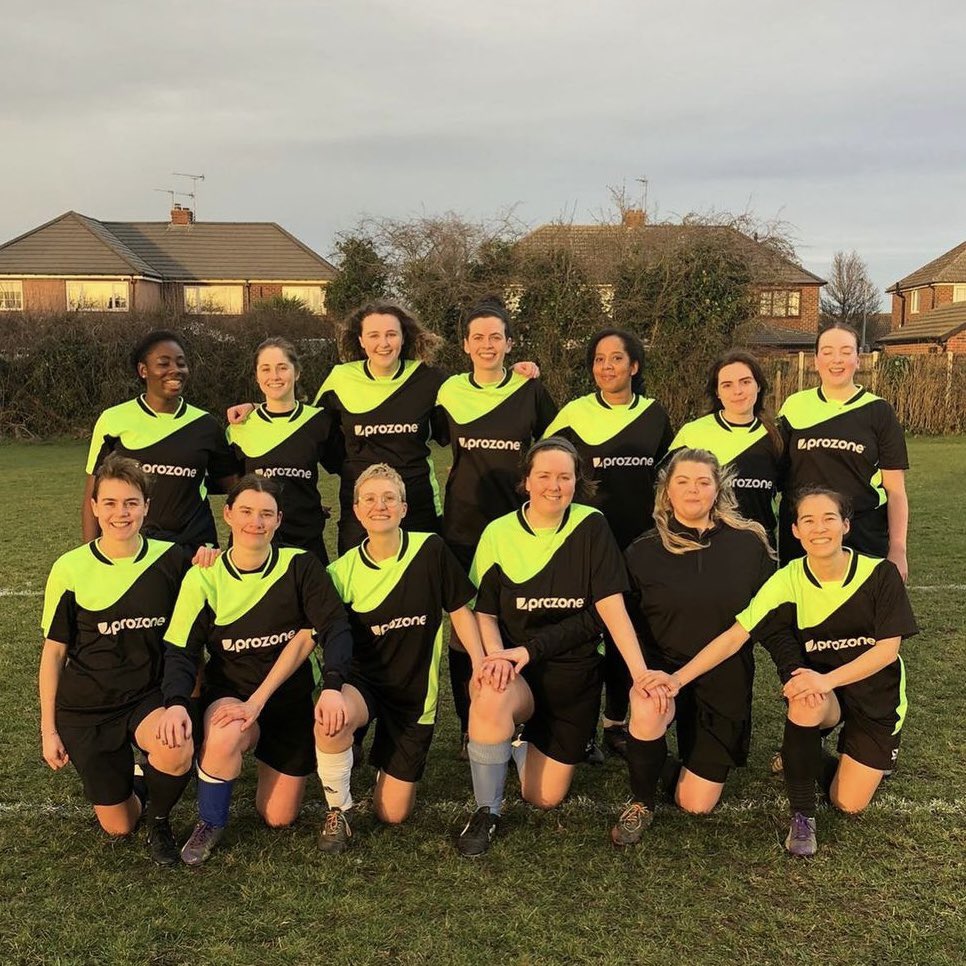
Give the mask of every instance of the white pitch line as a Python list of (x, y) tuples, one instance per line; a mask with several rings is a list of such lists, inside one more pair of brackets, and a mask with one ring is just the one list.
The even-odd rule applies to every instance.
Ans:
[(922, 591), (966, 591), (966, 584), (947, 584), (945, 585), (915, 585), (908, 587), (909, 590)]
[[(936, 798), (918, 801), (884, 791), (875, 797), (865, 812), (921, 817), (928, 816), (966, 816), (966, 798), (948, 800)], [(31, 803), (23, 801), (0, 802), (0, 815), (91, 815), (90, 805), (82, 804)], [(775, 795), (760, 799), (726, 800), (716, 808), (714, 814), (784, 813), (787, 803), (783, 796)], [(569, 798), (553, 812), (565, 815), (583, 814), (609, 816), (616, 814), (626, 805), (626, 801), (603, 803), (584, 795)], [(450, 800), (417, 802), (417, 811), (442, 814), (456, 818), (473, 809), (473, 801), (469, 797), (463, 801)], [(244, 794), (232, 812), (238, 817), (251, 817), (256, 814), (252, 803), (244, 801)], [(319, 799), (304, 804), (303, 813), (322, 813), (326, 806)], [(505, 804), (505, 811), (511, 812), (531, 807), (514, 797)], [(356, 805), (362, 813), (371, 811), (369, 796), (356, 801)], [(678, 811), (671, 807), (658, 804), (660, 811)]]
[(0, 588), (0, 597), (37, 597), (42, 596), (42, 592), (25, 590), (15, 590), (7, 588)]

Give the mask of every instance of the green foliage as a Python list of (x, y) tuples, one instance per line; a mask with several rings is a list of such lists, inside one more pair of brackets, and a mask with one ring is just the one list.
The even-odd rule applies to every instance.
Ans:
[(386, 297), (390, 290), (389, 269), (371, 239), (362, 234), (345, 234), (338, 239), (336, 246), (339, 257), (339, 276), (326, 288), (326, 310), (336, 320), (345, 317), (356, 307), (372, 300)]

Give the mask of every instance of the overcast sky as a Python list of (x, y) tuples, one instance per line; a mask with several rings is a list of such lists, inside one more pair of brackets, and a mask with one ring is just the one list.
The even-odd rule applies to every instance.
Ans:
[(163, 220), (170, 200), (152, 188), (191, 189), (174, 171), (205, 173), (197, 201), (201, 220), (276, 220), (324, 255), (332, 254), (335, 235), (367, 215), (403, 217), (453, 210), (480, 219), (515, 204), (517, 217), (532, 226), (561, 217), (592, 223), (609, 204), (608, 186), (625, 184), (633, 196), (647, 177), (649, 214), (666, 219), (691, 211), (750, 211), (790, 222), (801, 263), (823, 275), (836, 248), (857, 249), (882, 288), (966, 239), (966, 9), (960, 0), (911, 3), (766, 0), (595, 0), (487, 0), (355, 0), (350, 3), (231, 0), (156, 3), (6, 0), (0, 71), (0, 240), (6, 240), (71, 208), (100, 219)]

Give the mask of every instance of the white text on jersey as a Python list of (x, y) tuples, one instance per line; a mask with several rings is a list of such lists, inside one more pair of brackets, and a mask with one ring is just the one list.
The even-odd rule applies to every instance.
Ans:
[(366, 437), (379, 434), (401, 434), (416, 433), (420, 430), (418, 423), (387, 423), (369, 425), (355, 424), (355, 435)]
[(459, 446), (467, 450), (481, 449), (515, 451), (518, 452), (523, 448), (521, 442), (516, 440), (472, 438), (459, 437)]
[(124, 630), (133, 630), (162, 627), (167, 623), (167, 617), (137, 617), (135, 618), (123, 618), (108, 622), (98, 622), (98, 629), (99, 633), (106, 636), (113, 636)]
[(417, 626), (425, 626), (427, 622), (427, 615), (413, 615), (415, 616), (398, 617), (380, 625), (371, 625), (371, 631), (376, 636), (380, 636), (392, 630), (401, 629)]
[(650, 467), (654, 465), (654, 458), (643, 456), (619, 456), (615, 457), (593, 457), (593, 468), (606, 469), (617, 467)]
[(518, 610), (531, 611), (539, 609), (583, 609), (585, 602), (584, 598), (548, 597), (536, 598), (516, 597), (516, 606)]
[(221, 644), (225, 651), (234, 652), (275, 646), (281, 644), (287, 644), (297, 634), (295, 629), (278, 634), (268, 635), (260, 637), (242, 638), (234, 640), (230, 639), (222, 639)]
[(815, 448), (850, 451), (859, 454), (863, 453), (865, 448), (864, 444), (854, 442), (849, 440), (828, 438), (810, 438), (806, 439), (799, 439), (797, 443), (797, 449), (809, 451)]

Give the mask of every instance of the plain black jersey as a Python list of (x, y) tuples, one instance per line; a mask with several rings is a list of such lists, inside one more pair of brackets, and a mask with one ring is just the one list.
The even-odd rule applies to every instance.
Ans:
[(367, 552), (367, 540), (330, 565), (329, 574), (348, 611), (353, 638), (352, 672), (396, 706), (417, 709), (421, 725), (434, 723), (439, 689), (439, 671), (443, 648), (443, 613), (452, 613), (472, 601), (476, 590), (439, 535), (403, 532), (397, 556), (377, 562)]
[(697, 448), (709, 451), (734, 474), (733, 482), (734, 492), (741, 515), (762, 525), (770, 538), (774, 539), (779, 478), (779, 456), (771, 436), (758, 418), (747, 425), (730, 424), (719, 411), (687, 423), (680, 429), (671, 444), (669, 454), (681, 448)]
[[(273, 546), (264, 564), (257, 572), (240, 572), (232, 562), (232, 550), (222, 554), (211, 568), (192, 567), (183, 582), (165, 638), (166, 646), (163, 691), (166, 705), (185, 704), (193, 689), (198, 666), (206, 649), (205, 686), (215, 691), (225, 690), (246, 700), (262, 683), (283, 649), (300, 629), (314, 628), (323, 643), (323, 688), (341, 689), (351, 660), (351, 639), (343, 606), (320, 560), (306, 551)], [(314, 685), (310, 662), (304, 662), (272, 696), (280, 700), (310, 693)]]
[(532, 661), (549, 659), (578, 661), (602, 652), (602, 624), (594, 607), (598, 601), (628, 590), (627, 575), (621, 555), (607, 522), (598, 510), (579, 504), (570, 504), (556, 530), (533, 531), (522, 509), (506, 515), (489, 524), (482, 535), (469, 576), (479, 589), (474, 610), (498, 617), (502, 637), (512, 646), (526, 646)]
[(211, 510), (207, 500), (208, 482), (232, 476), (237, 468), (221, 428), (211, 415), (181, 400), (174, 414), (154, 413), (142, 396), (103, 411), (94, 426), (86, 470), (92, 475), (111, 452), (135, 459), (152, 478), (150, 503), (143, 530), (146, 536), (167, 540), (193, 548), (206, 544), (217, 545), (217, 536)]
[(432, 431), (432, 416), (443, 375), (439, 370), (414, 360), (401, 360), (393, 377), (375, 377), (365, 360), (336, 365), (322, 384), (315, 401), (338, 420), (345, 448), (340, 490), (340, 531), (347, 528), (361, 539), (364, 532), (352, 513), (353, 488), (359, 475), (373, 463), (385, 463), (397, 470), (405, 483), (409, 510), (404, 524), (415, 529), (429, 517), (436, 518), (441, 514), (441, 502), (429, 447)]
[[(898, 637), (904, 639), (914, 636), (918, 631), (907, 593), (897, 569), (891, 561), (873, 558), (852, 550), (849, 568), (843, 581), (822, 583), (809, 569), (807, 558), (794, 560), (774, 574), (736, 620), (745, 630), (768, 649), (776, 663), (782, 682), (787, 681), (796, 667), (807, 667), (824, 672), (840, 667), (876, 646), (877, 641)], [(897, 732), (905, 712), (903, 661), (899, 659), (865, 679), (845, 686), (850, 696), (869, 718), (886, 721), (897, 718)]]
[(133, 706), (161, 684), (164, 648), (163, 638), (182, 580), (190, 565), (189, 555), (182, 547), (163, 541), (143, 538), (139, 552), (133, 557), (113, 560), (102, 553), (96, 540), (67, 552), (56, 561), (47, 580), (42, 623), (44, 637), (67, 646), (67, 658), (57, 690), (56, 703), (59, 719), (74, 723), (88, 722), (94, 717), (110, 716)]
[(625, 553), (632, 591), (629, 600), (629, 609), (647, 658), (656, 655), (664, 662), (677, 667), (683, 666), (708, 643), (734, 623), (734, 615), (748, 603), (774, 571), (775, 565), (761, 539), (751, 532), (719, 524), (701, 534), (672, 520), (673, 531), (698, 539), (705, 547), (676, 555), (665, 548), (657, 531), (651, 531), (634, 542)]
[(543, 385), (537, 380), (525, 378), (511, 371), (497, 384), (479, 384), (471, 373), (452, 376), (440, 387), (437, 402), (446, 427), (438, 435), (441, 444), (451, 444), (453, 460), (445, 490), (443, 536), (452, 544), (474, 548), (487, 524), (498, 517), (519, 508), (523, 501), (516, 488), (520, 476), (523, 458), (531, 442), (540, 438), (556, 413), (556, 407)]
[[(828, 487), (849, 497), (854, 509), (851, 529), (846, 542), (860, 551), (885, 553), (888, 547), (888, 525), (885, 510), (888, 495), (882, 485), (881, 470), (906, 470), (909, 465), (904, 435), (891, 404), (862, 388), (844, 403), (828, 400), (820, 387), (796, 393), (787, 399), (779, 414), (778, 425), (785, 441), (783, 493), (790, 497), (800, 487), (817, 484)], [(782, 501), (782, 517), (790, 519), (790, 502)]]
[(545, 436), (559, 435), (571, 441), (581, 455), (586, 471), (598, 483), (596, 493), (588, 502), (603, 513), (622, 549), (641, 534), (653, 527), (654, 489), (658, 465), (666, 453), (673, 435), (667, 413), (655, 400), (634, 394), (628, 405), (613, 405), (606, 403), (599, 391), (576, 399), (565, 405), (547, 429)]
[(271, 413), (264, 404), (257, 407), (243, 423), (228, 427), (227, 438), (245, 474), (254, 473), (275, 479), (282, 487), (280, 506), (282, 521), (276, 537), (281, 543), (304, 549), (314, 549), (321, 541), (324, 524), (324, 517), (318, 485), (318, 464), (331, 473), (338, 473), (341, 467), (341, 450), (332, 416), (324, 410), (298, 402), (292, 411), (285, 413)]

